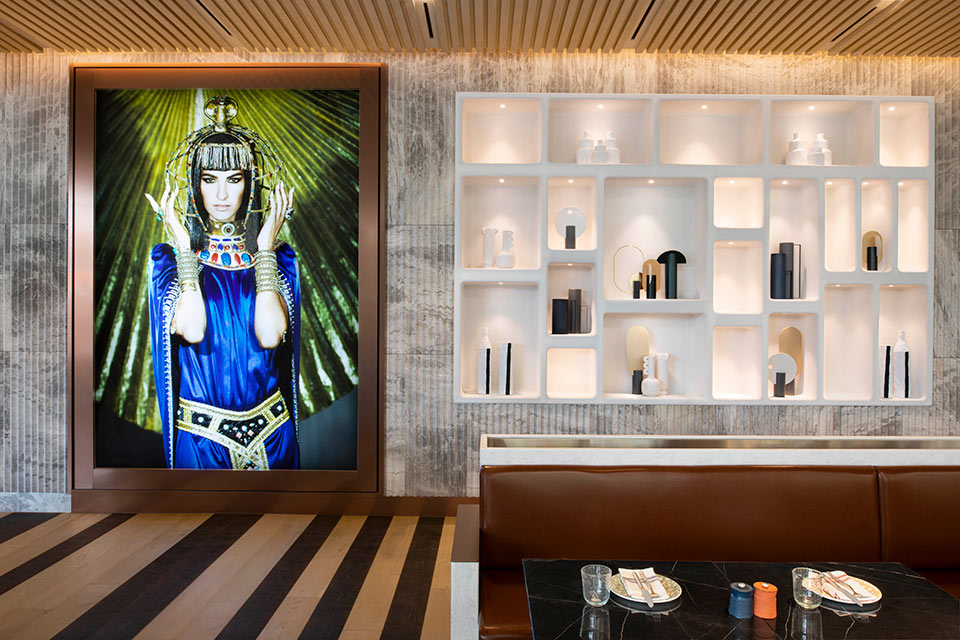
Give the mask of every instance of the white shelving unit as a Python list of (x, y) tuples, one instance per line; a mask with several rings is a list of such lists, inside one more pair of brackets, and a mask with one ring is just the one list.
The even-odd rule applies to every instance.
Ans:
[[(930, 98), (882, 97), (521, 94), (458, 93), (456, 106), (455, 399), (460, 402), (931, 405), (933, 296), (933, 104)], [(625, 349), (626, 330), (638, 324), (648, 328), (652, 352), (669, 352), (669, 392), (654, 398), (632, 394)], [(635, 300), (627, 291), (630, 274), (671, 248), (682, 252), (688, 261), (679, 267), (678, 299)], [(513, 342), (514, 395), (476, 394), (476, 350), (484, 326), (489, 328), (497, 371), (497, 342)], [(778, 334), (785, 327), (797, 327), (803, 339), (803, 365), (795, 395), (775, 399), (767, 374), (767, 358), (779, 350)], [(782, 241), (802, 244), (806, 286), (802, 299), (770, 299), (769, 257)], [(904, 329), (911, 352), (911, 399), (882, 399), (879, 345), (894, 343), (898, 329)], [(582, 288), (588, 333), (551, 335), (551, 298), (566, 297), (567, 288)], [(481, 268), (481, 228), (513, 230), (517, 265), (512, 269)], [(787, 142), (798, 131), (807, 141), (824, 132), (833, 153), (833, 166), (786, 166)], [(621, 152), (621, 164), (575, 164), (577, 143), (585, 130), (594, 140), (613, 132)], [(574, 250), (567, 250), (553, 222), (558, 211), (571, 206), (583, 210), (587, 225)], [(867, 231), (879, 231), (884, 241), (878, 272), (866, 271), (860, 240)]]

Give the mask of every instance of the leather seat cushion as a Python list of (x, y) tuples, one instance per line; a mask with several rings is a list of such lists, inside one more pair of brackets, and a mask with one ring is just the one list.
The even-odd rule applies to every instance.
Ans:
[(532, 640), (532, 633), (523, 574), (521, 569), (501, 570), (480, 570), (480, 640)]
[(882, 554), (885, 561), (900, 562), (913, 568), (934, 568), (953, 569), (960, 568), (960, 467), (879, 467), (878, 471), (884, 529)]
[(482, 468), (480, 492), (480, 568), (520, 568), (522, 558), (617, 559), (731, 561), (790, 561), (795, 560), (880, 561), (880, 532), (877, 476), (873, 467), (760, 467), (754, 466), (700, 467), (611, 467), (511, 466)]

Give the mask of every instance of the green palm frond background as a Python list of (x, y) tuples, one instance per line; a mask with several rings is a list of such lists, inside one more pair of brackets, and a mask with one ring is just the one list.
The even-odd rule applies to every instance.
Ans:
[(230, 95), (240, 106), (234, 122), (252, 129), (272, 144), (284, 161), (286, 186), (295, 188), (296, 215), (280, 234), (295, 249), (301, 270), (301, 328), (300, 415), (303, 420), (351, 391), (357, 385), (358, 323), (358, 184), (359, 94), (356, 90), (101, 90), (97, 92), (95, 231), (95, 317), (96, 399), (98, 406), (145, 428), (160, 432), (159, 411), (155, 394), (147, 301), (150, 252), (155, 244), (166, 241), (164, 230), (147, 203), (145, 191), (159, 200), (164, 185), (164, 165), (180, 141), (193, 130), (203, 125), (202, 104), (216, 95)]

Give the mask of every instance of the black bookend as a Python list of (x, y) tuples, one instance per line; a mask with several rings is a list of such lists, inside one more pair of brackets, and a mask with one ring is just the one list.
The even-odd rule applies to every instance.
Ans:
[(779, 398), (783, 398), (785, 395), (785, 372), (776, 372), (776, 380), (774, 386), (774, 397)]
[(784, 285), (784, 298), (789, 299), (799, 297), (798, 292), (794, 292), (794, 244), (791, 242), (781, 242), (779, 245), (779, 252), (785, 255), (785, 272), (783, 277)]
[(632, 289), (633, 299), (640, 299), (640, 293), (642, 290), (642, 283), (639, 279), (632, 282)]
[(565, 228), (565, 249), (576, 249), (576, 227), (573, 225), (567, 225)]
[(884, 365), (883, 398), (890, 398), (891, 369), (892, 345), (885, 345), (884, 352), (885, 352), (884, 359)]
[(878, 271), (878, 248), (875, 246), (867, 247), (867, 271)]
[(642, 385), (643, 377), (643, 370), (635, 370), (632, 374), (632, 393), (635, 395), (641, 395), (642, 393), (641, 389)]
[(568, 332), (572, 334), (577, 334), (581, 333), (581, 317), (582, 289), (568, 289)]
[(770, 259), (770, 295), (771, 299), (787, 299), (785, 287), (786, 267), (786, 255), (782, 253), (772, 253)]
[(657, 292), (657, 288), (658, 284), (656, 275), (647, 276), (646, 285), (646, 299), (656, 299)]
[(552, 299), (552, 334), (559, 335), (569, 333), (568, 316), (569, 301), (566, 299)]

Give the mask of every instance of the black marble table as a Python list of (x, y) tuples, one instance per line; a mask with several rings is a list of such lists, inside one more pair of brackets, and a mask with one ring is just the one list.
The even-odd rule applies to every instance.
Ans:
[[(524, 559), (523, 568), (534, 640), (588, 639), (713, 640), (847, 640), (960, 640), (960, 601), (903, 565), (892, 563), (748, 563), (596, 561), (613, 569), (653, 567), (658, 574), (669, 576), (681, 585), (683, 592), (675, 609), (663, 612), (624, 609), (612, 600), (603, 607), (591, 607), (583, 601), (579, 569), (590, 561)], [(808, 566), (826, 571), (840, 569), (875, 584), (884, 593), (878, 609), (872, 614), (837, 612), (822, 607), (809, 613), (793, 602), (791, 569), (797, 566)], [(766, 581), (778, 586), (777, 619), (768, 621), (757, 618), (739, 620), (727, 614), (730, 582)], [(602, 631), (609, 627), (609, 637)]]

